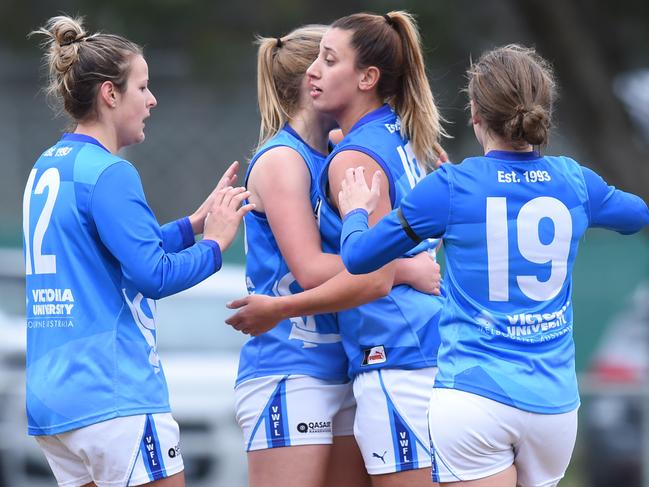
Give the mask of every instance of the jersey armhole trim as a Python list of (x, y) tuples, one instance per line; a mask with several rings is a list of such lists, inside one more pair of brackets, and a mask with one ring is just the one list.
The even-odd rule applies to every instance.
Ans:
[[(256, 154), (253, 157), (246, 172), (244, 180), (244, 186), (248, 187), (248, 181), (253, 168), (258, 159), (262, 157), (266, 153), (275, 148), (284, 147), (291, 149), (301, 158), (310, 175), (311, 183), (309, 189), (309, 194), (313, 193), (313, 187), (314, 175), (312, 169), (302, 153), (295, 148), (285, 143), (277, 143), (261, 150)], [(260, 218), (267, 221), (266, 213), (252, 209), (251, 213)], [(244, 202), (244, 204), (250, 203), (249, 202), (248, 198)]]
[[(392, 174), (387, 163), (375, 152), (368, 148), (362, 146), (349, 144), (342, 147), (330, 155), (330, 162), (334, 159), (336, 154), (346, 151), (353, 151), (360, 152), (368, 156), (376, 162), (382, 169), (388, 181), (390, 204), (393, 209), (395, 206), (396, 192), (395, 185)], [(329, 163), (327, 166), (327, 171), (328, 169)]]

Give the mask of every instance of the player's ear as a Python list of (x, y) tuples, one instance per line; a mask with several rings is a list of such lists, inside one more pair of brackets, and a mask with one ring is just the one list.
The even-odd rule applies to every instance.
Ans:
[(362, 91), (367, 91), (371, 90), (377, 86), (380, 76), (380, 72), (378, 68), (374, 66), (370, 66), (370, 67), (363, 69), (359, 81), (359, 89)]
[(479, 114), (478, 114), (473, 100), (470, 100), (471, 119), (471, 123), (474, 125), (480, 124), (481, 120)]
[(114, 84), (110, 81), (104, 81), (100, 86), (98, 93), (98, 101), (101, 105), (110, 108), (116, 108), (117, 104), (118, 92)]

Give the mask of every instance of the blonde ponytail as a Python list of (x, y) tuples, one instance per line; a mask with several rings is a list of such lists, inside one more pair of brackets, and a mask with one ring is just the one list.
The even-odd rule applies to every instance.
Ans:
[(308, 68), (318, 55), (320, 42), (328, 27), (323, 25), (308, 25), (299, 28), (280, 38), (271, 38), (257, 37), (258, 50), (257, 75), (257, 87), (258, 101), (261, 120), (257, 150), (268, 140), (278, 133), (286, 122), (290, 120), (299, 107), (302, 82)]
[(256, 41), (259, 46), (258, 50), (257, 65), (257, 92), (261, 121), (260, 126), (258, 148), (262, 146), (265, 142), (281, 130), (288, 117), (280, 101), (273, 75), (274, 71), (273, 62), (279, 44), (276, 39), (270, 38), (257, 37)]

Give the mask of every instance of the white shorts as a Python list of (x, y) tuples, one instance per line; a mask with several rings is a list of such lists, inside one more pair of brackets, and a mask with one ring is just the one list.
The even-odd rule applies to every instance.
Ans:
[(290, 446), (320, 444), (333, 444), (333, 436), (352, 435), (356, 405), (353, 396), (351, 382), (341, 384), (326, 381), (303, 375), (270, 376), (251, 379), (239, 384), (235, 389), (235, 408), (237, 421), (243, 432), (246, 451)]
[(518, 485), (522, 487), (554, 487), (561, 480), (569, 463), (575, 442), (577, 429), (577, 409), (567, 413), (557, 414), (540, 414), (524, 411), (478, 395), (453, 389), (435, 388), (431, 397), (429, 415), (431, 442), (434, 456), (433, 467), (433, 480), (439, 482), (469, 481), (493, 475), (504, 470), (514, 463), (517, 471)]
[(369, 371), (358, 375), (354, 380), (354, 394), (357, 404), (356, 419), (354, 425), (354, 433), (365, 463), (368, 473), (375, 475), (429, 467), (431, 463), (429, 444), (427, 412), (437, 367), (431, 367), (415, 370), (390, 369)]
[(173, 475), (183, 470), (183, 462), (179, 446), (179, 427), (170, 413), (159, 413), (116, 418), (60, 434), (35, 437), (45, 456), (55, 476), (59, 486), (74, 487), (93, 482), (99, 487), (115, 487), (141, 485)]

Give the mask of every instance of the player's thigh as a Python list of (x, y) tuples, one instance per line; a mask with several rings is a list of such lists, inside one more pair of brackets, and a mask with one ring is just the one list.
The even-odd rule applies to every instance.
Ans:
[(370, 487), (370, 480), (363, 459), (353, 434), (356, 409), (356, 403), (351, 384), (339, 412), (333, 417), (333, 444), (326, 476), (326, 485), (340, 487)]
[(36, 436), (35, 438), (49, 465), (56, 480), (59, 485), (82, 485), (85, 487), (95, 487), (92, 477), (83, 459), (73, 452), (59, 437), (59, 435), (49, 435), (45, 436)]
[[(433, 479), (443, 484), (458, 482), (476, 481), (493, 477), (510, 468), (514, 463), (515, 454), (514, 447), (524, 433), (526, 417), (528, 413), (484, 397), (458, 390), (435, 388), (431, 396), (429, 412), (430, 434), (433, 461), (432, 470)], [(510, 474), (504, 474), (504, 483)], [(507, 487), (503, 482), (502, 487)]]
[(333, 441), (334, 419), (343, 406), (351, 387), (350, 383), (333, 383), (302, 375), (271, 376), (252, 379), (238, 385), (235, 390), (235, 401), (236, 419), (242, 429), (246, 451), (251, 451), (307, 445), (331, 445)]
[(175, 475), (183, 471), (183, 463), (179, 448), (179, 427), (169, 412), (119, 417), (49, 437), (39, 437), (38, 441), (50, 464), (59, 484), (84, 485), (93, 483), (98, 487), (117, 485), (125, 485), (134, 486), (143, 485)]
[(425, 368), (413, 370), (391, 369), (369, 371), (358, 375), (354, 380), (354, 394), (357, 404), (354, 432), (368, 472), (372, 475), (378, 475), (404, 472), (429, 467), (431, 463), (428, 432), (427, 409), (437, 368)]
[(248, 479), (250, 487), (322, 487), (326, 485), (325, 481), (332, 445), (306, 445), (248, 451)]
[(518, 484), (522, 487), (555, 487), (563, 477), (570, 461), (575, 443), (577, 431), (577, 409), (569, 412), (560, 414), (540, 414), (528, 413), (526, 433), (515, 446), (515, 464), (518, 474)]
[(346, 385), (346, 389), (339, 407), (333, 418), (332, 431), (335, 443), (335, 437), (344, 437), (353, 436), (354, 432), (354, 423), (356, 414), (357, 406), (353, 390), (353, 383), (349, 381)]
[[(141, 486), (143, 487), (185, 487), (185, 483), (184, 472), (180, 472), (164, 479), (148, 483)], [(94, 482), (89, 482), (91, 483), (86, 484), (80, 487), (97, 487)]]
[(142, 485), (142, 487), (185, 487), (185, 481), (184, 472), (180, 472), (178, 473), (160, 480), (155, 481)]
[(431, 481), (431, 469), (428, 467), (413, 470), (403, 471), (396, 473), (373, 475), (371, 477), (371, 483), (372, 487), (400, 487), (404, 486), (413, 487), (436, 487), (439, 485)]
[(513, 464), (511, 466), (502, 471), (488, 477), (480, 479), (467, 481), (453, 482), (446, 483), (444, 482), (440, 483), (440, 487), (513, 487), (517, 486), (517, 472)]
[(371, 486), (370, 477), (366, 470), (363, 459), (357, 444), (356, 440), (353, 435), (339, 436), (335, 435), (331, 452), (330, 459), (326, 474), (326, 485), (340, 487), (367, 487)]

